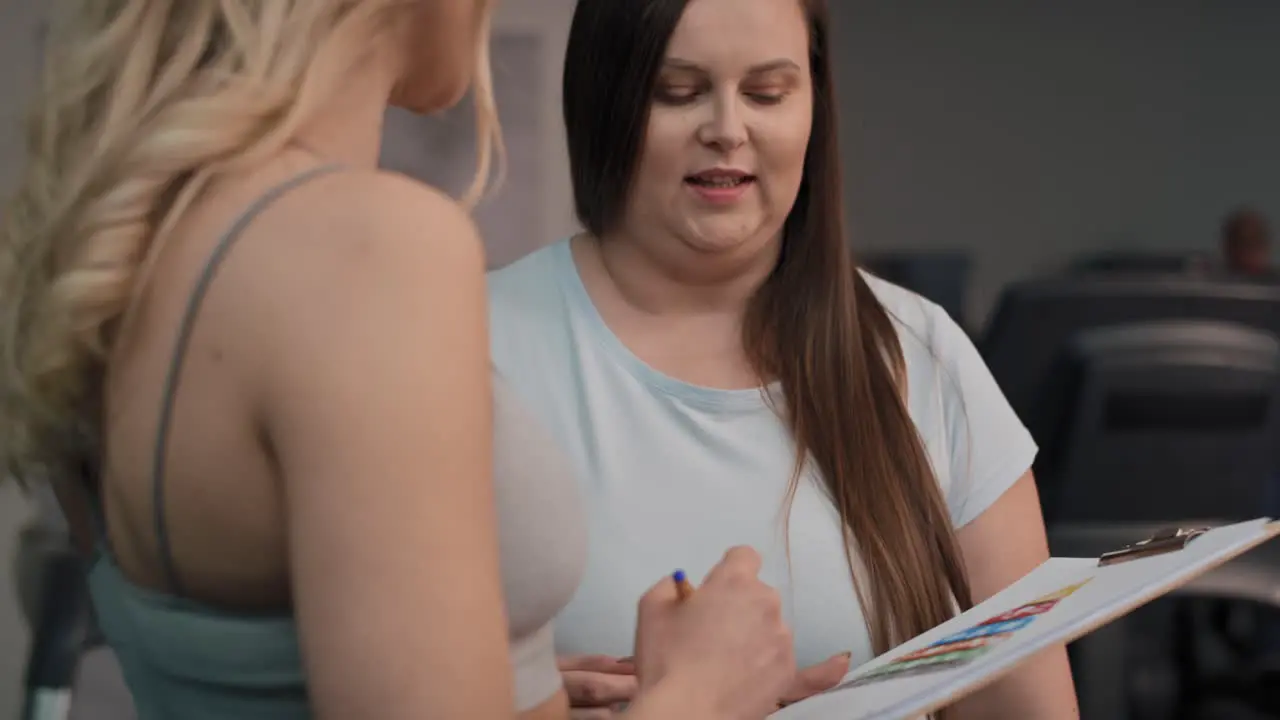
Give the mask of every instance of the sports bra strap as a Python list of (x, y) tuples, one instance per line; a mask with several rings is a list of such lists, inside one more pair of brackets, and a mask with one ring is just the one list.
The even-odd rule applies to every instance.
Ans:
[(169, 434), (185, 357), (201, 305), (222, 263), (235, 243), (254, 219), (277, 200), (292, 190), (318, 177), (339, 170), (339, 165), (324, 165), (304, 172), (270, 189), (251, 204), (218, 240), (198, 278), (180, 322), (174, 350), (164, 381), (156, 441), (152, 458), (151, 474), (153, 486), (152, 511), (157, 543), (157, 549), (170, 591), (179, 596), (183, 595), (182, 585), (173, 557), (165, 516), (164, 472), (166, 466)]

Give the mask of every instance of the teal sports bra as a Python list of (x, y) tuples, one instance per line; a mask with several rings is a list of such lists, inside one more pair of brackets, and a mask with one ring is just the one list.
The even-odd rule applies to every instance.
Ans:
[(181, 718), (185, 720), (218, 720), (230, 718), (249, 720), (308, 720), (311, 716), (296, 628), (291, 616), (254, 618), (234, 615), (182, 598), (140, 588), (125, 578), (107, 553), (100, 551), (89, 572), (88, 581), (99, 629), (116, 655), (133, 698), (138, 720)]
[[(109, 549), (99, 487), (90, 482), (89, 491), (98, 545), (88, 571), (88, 585), (99, 630), (118, 658), (140, 720), (307, 720), (312, 717), (296, 626), (292, 616), (251, 616), (232, 613), (185, 598), (166, 531), (163, 477), (171, 422), (185, 354), (201, 304), (223, 260), (251, 221), (279, 197), (313, 179), (339, 169), (333, 165), (315, 168), (274, 187), (249, 206), (219, 240), (200, 274), (180, 324), (176, 347), (166, 375), (156, 443), (152, 459), (153, 524), (168, 591), (163, 593), (136, 585), (121, 572)], [(575, 592), (585, 561), (586, 530), (572, 470), (554, 442), (521, 407), (499, 375), (494, 377), (494, 475), (504, 587), (510, 630), (510, 654), (515, 674), (516, 710), (527, 710), (546, 700), (562, 686), (555, 659), (551, 621)]]

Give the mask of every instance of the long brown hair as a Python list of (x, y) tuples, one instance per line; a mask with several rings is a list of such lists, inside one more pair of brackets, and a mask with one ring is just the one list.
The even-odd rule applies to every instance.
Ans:
[[(868, 612), (868, 629), (877, 654), (941, 623), (973, 603), (948, 511), (922, 442), (907, 409), (905, 364), (896, 328), (855, 264), (844, 237), (835, 100), (829, 52), (829, 16), (825, 0), (799, 0), (808, 19), (814, 104), (813, 121), (799, 195), (784, 225), (780, 261), (749, 303), (743, 337), (746, 353), (760, 377), (780, 380), (786, 399), (785, 417), (797, 445), (797, 470), (790, 485), (793, 492), (806, 462), (814, 462), (845, 525), (850, 566), (858, 596)], [(689, 0), (579, 0), (570, 30), (563, 84), (564, 111), (577, 216), (597, 238), (621, 221), (642, 147), (653, 87), (667, 44)], [(860, 559), (865, 575), (855, 568), (854, 557)]]

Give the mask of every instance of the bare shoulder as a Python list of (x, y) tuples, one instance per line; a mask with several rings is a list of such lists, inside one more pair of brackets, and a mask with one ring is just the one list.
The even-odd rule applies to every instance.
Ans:
[(313, 187), (306, 215), (296, 216), (295, 220), (307, 226), (306, 236), (318, 245), (313, 251), (340, 254), (351, 253), (377, 261), (413, 258), (431, 261), (433, 267), (445, 262), (452, 269), (483, 269), (483, 246), (477, 228), (468, 213), (452, 198), (435, 188), (397, 173), (378, 171), (339, 172)]
[[(351, 312), (373, 312), (376, 306), (398, 305), (404, 310), (460, 293), (470, 296), (484, 284), (485, 254), (478, 230), (466, 210), (442, 192), (405, 176), (381, 171), (343, 171), (321, 178), (298, 189), (253, 230), (262, 242), (255, 242), (238, 268), (249, 286), (244, 290), (253, 296), (254, 322), (276, 322), (289, 315), (289, 325), (301, 315), (321, 314), (331, 323)], [(410, 321), (409, 312), (390, 317)]]
[(442, 192), (404, 176), (386, 172), (344, 171), (320, 178), (296, 190), (254, 228), (255, 240), (235, 262), (238, 314), (245, 337), (260, 339), (246, 351), (269, 392), (279, 372), (294, 374), (302, 357), (310, 373), (317, 353), (337, 364), (358, 351), (371, 352), (375, 346), (399, 356), (426, 355), (444, 336), (485, 332), (485, 256), (479, 232), (465, 209)]

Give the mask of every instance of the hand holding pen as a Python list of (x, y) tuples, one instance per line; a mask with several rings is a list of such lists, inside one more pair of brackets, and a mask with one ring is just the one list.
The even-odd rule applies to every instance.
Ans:
[[(636, 657), (615, 658), (599, 655), (580, 655), (559, 658), (559, 664), (571, 705), (570, 717), (574, 720), (603, 720), (625, 717), (621, 712), (637, 696)], [(821, 662), (798, 671), (785, 692), (780, 696), (777, 706), (781, 707), (829, 689), (840, 682), (850, 669), (850, 653), (841, 653)], [(669, 577), (675, 588), (676, 601), (687, 601), (696, 590), (683, 570), (677, 570)]]
[(661, 684), (676, 683), (688, 689), (689, 696), (705, 699), (706, 707), (696, 708), (704, 718), (762, 717), (773, 711), (796, 677), (792, 634), (784, 621), (778, 592), (759, 580), (760, 556), (751, 548), (732, 548), (708, 574), (697, 591), (679, 570), (656, 585), (640, 600), (635, 659), (640, 691), (632, 707), (645, 703), (646, 691)]

